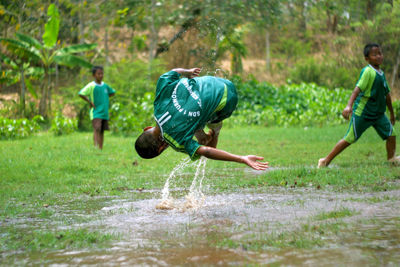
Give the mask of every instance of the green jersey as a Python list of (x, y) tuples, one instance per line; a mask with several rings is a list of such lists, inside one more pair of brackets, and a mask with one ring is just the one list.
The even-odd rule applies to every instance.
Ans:
[(91, 108), (90, 111), (90, 119), (98, 118), (100, 119), (109, 120), (109, 95), (116, 93), (112, 88), (105, 83), (98, 84), (94, 81), (85, 86), (84, 88), (80, 90), (79, 94), (82, 95), (87, 96), (91, 102), (93, 102), (95, 106), (95, 109)]
[(154, 103), (154, 116), (157, 123), (161, 130), (164, 140), (173, 148), (178, 151), (186, 153), (193, 159), (197, 159), (196, 152), (200, 145), (193, 138), (196, 130), (204, 128), (207, 123), (213, 121), (216, 116), (216, 112), (221, 110), (226, 105), (227, 93), (227, 86), (234, 86), (230, 81), (220, 78), (209, 76), (197, 77), (192, 79), (184, 78), (180, 78), (180, 74), (174, 71), (169, 71), (161, 76), (157, 83), (156, 95)]
[(370, 65), (362, 69), (359, 79), (356, 86), (360, 88), (361, 92), (357, 97), (354, 104), (353, 109), (354, 115), (361, 116), (367, 119), (374, 120), (379, 118), (385, 113), (386, 109), (386, 97), (390, 90), (384, 74), (382, 70), (377, 70)]

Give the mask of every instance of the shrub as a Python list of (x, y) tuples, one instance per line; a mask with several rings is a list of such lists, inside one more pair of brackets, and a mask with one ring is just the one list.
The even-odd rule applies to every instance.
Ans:
[(318, 63), (312, 58), (310, 58), (305, 60), (298, 63), (290, 72), (290, 80), (294, 83), (315, 83), (319, 85), (324, 86), (331, 88), (341, 87), (353, 89), (354, 88), (357, 76), (357, 71), (354, 69), (347, 69), (343, 67), (338, 66), (336, 62), (328, 61), (323, 60), (322, 63)]
[(53, 135), (59, 136), (69, 134), (77, 130), (78, 126), (78, 122), (76, 118), (68, 118), (64, 117), (61, 113), (56, 113), (56, 115), (52, 121), (50, 131), (55, 134)]
[(16, 119), (0, 118), (0, 139), (16, 139), (23, 138), (27, 137), (40, 130), (40, 126), (39, 123), (44, 121), (43, 117), (39, 116), (35, 116), (32, 120), (25, 119)]
[(126, 136), (131, 136), (139, 132), (146, 126), (154, 124), (154, 121), (152, 116), (153, 112), (153, 107), (154, 93), (147, 92), (143, 97), (138, 97), (136, 101), (132, 102), (127, 105), (120, 103), (114, 103), (111, 107), (111, 115), (110, 128), (112, 132), (116, 134), (120, 134)]
[(298, 85), (294, 84), (279, 87), (275, 87), (267, 83), (260, 83), (255, 80), (243, 82), (238, 77), (232, 78), (236, 85), (239, 97), (239, 101), (238, 106), (231, 119), (227, 120), (227, 125), (235, 125), (248, 124), (268, 126), (287, 126), (291, 125), (308, 126), (317, 126), (329, 124), (339, 124), (344, 122), (341, 113), (347, 102), (350, 94), (350, 90), (338, 89), (330, 89), (312, 84), (307, 84), (303, 83)]

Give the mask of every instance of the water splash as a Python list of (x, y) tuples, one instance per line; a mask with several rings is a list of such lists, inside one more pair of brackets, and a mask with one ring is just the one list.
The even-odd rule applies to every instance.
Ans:
[[(180, 162), (172, 171), (167, 179), (162, 192), (162, 198), (160, 202), (156, 205), (156, 209), (166, 210), (177, 209), (183, 211), (190, 209), (196, 209), (202, 206), (204, 202), (205, 197), (201, 190), (202, 186), (202, 182), (205, 176), (205, 170), (207, 158), (201, 157), (197, 164), (196, 172), (193, 180), (188, 194), (185, 198), (186, 199), (185, 203), (178, 202), (170, 195), (169, 190), (169, 185), (170, 179), (174, 178), (178, 173), (188, 166), (192, 165), (190, 163), (190, 159), (186, 159)], [(201, 177), (199, 176), (201, 172)]]
[(190, 161), (190, 158), (185, 158), (174, 168), (167, 179), (163, 189), (162, 192), (162, 198), (160, 203), (156, 205), (157, 210), (158, 209), (165, 210), (173, 209), (175, 207), (174, 200), (170, 195), (169, 190), (169, 182), (171, 178), (174, 178), (177, 172), (184, 169), (185, 167), (189, 165)]
[[(201, 157), (198, 164), (196, 171), (195, 176), (190, 187), (190, 189), (189, 194), (185, 197), (186, 201), (184, 205), (184, 210), (191, 209), (196, 209), (202, 206), (204, 202), (205, 198), (205, 197), (201, 190), (202, 188), (202, 182), (205, 176), (205, 168), (207, 159), (203, 157)], [(202, 174), (200, 180), (199, 178), (200, 170)]]

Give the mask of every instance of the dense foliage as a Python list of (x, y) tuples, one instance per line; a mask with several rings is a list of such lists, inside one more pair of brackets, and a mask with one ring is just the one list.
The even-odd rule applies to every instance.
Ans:
[[(235, 80), (240, 96), (239, 107), (227, 124), (254, 124), (271, 126), (338, 124), (344, 122), (340, 115), (350, 93), (344, 89), (352, 89), (362, 67), (366, 64), (362, 51), (364, 45), (369, 42), (380, 43), (386, 58), (382, 66), (395, 97), (399, 96), (398, 85), (400, 62), (400, 15), (400, 0), (360, 0), (314, 1), (309, 0), (201, 1), (168, 0), (150, 1), (105, 1), (95, 0), (79, 1), (63, 0), (52, 2), (39, 0), (25, 1), (5, 1), (0, 2), (0, 76), (1, 94), (15, 93), (15, 98), (0, 98), (0, 117), (11, 119), (20, 118), (31, 118), (42, 113), (54, 134), (65, 134), (76, 130), (74, 117), (79, 130), (90, 130), (89, 107), (76, 94), (92, 78), (88, 67), (92, 65), (103, 65), (105, 70), (104, 81), (116, 90), (117, 94), (111, 100), (111, 128), (113, 133), (131, 135), (143, 127), (152, 123), (152, 101), (157, 78), (163, 71), (176, 67), (202, 67), (202, 75), (237, 76)], [(399, 102), (394, 102), (396, 117), (400, 116)], [(3, 135), (13, 139), (14, 135)], [(257, 79), (248, 80), (250, 75)]]
[(76, 118), (68, 118), (59, 113), (57, 113), (55, 117), (53, 119), (51, 125), (50, 131), (54, 133), (54, 135), (58, 136), (62, 135), (69, 134), (77, 130), (78, 126), (78, 122)]
[[(291, 84), (277, 87), (265, 82), (260, 82), (254, 79), (246, 81), (236, 76), (231, 79), (236, 84), (239, 100), (237, 108), (231, 117), (225, 121), (225, 126), (230, 127), (235, 126), (258, 125), (267, 127), (276, 126), (315, 126), (338, 125), (346, 122), (341, 115), (352, 91), (341, 88), (331, 89), (311, 83)], [(110, 112), (110, 129), (113, 134), (128, 136), (137, 135), (145, 126), (154, 125), (153, 112), (154, 91), (129, 96), (121, 92), (122, 96), (116, 97), (112, 101)], [(51, 122), (50, 131), (57, 135), (66, 135), (79, 129), (84, 130), (91, 129), (88, 112), (88, 107), (83, 101), (73, 98), (70, 103), (74, 103), (83, 110), (82, 121), (78, 122), (79, 116), (75, 118), (67, 118), (58, 111)], [(2, 118), (0, 122), (0, 129), (1, 139), (11, 139), (25, 137), (41, 129), (38, 122), (43, 119), (37, 115), (33, 120), (21, 119), (17, 120)], [(396, 118), (400, 118), (400, 101), (394, 101), (393, 106)]]
[(258, 82), (255, 79), (248, 82), (241, 82), (239, 78), (235, 83), (236, 84), (239, 97), (238, 107), (229, 123), (235, 125), (252, 124), (268, 126), (281, 126), (300, 125), (304, 126), (323, 125), (336, 125), (344, 122), (341, 113), (347, 103), (350, 91), (338, 88), (334, 89), (330, 89), (312, 84), (307, 84), (303, 83), (299, 85), (295, 84), (275, 87), (270, 84)]
[(40, 116), (35, 116), (32, 120), (24, 119), (14, 119), (0, 118), (0, 139), (13, 139), (24, 138), (31, 135), (36, 132), (38, 132), (41, 128), (39, 123), (43, 121), (43, 118)]
[(118, 102), (113, 104), (111, 108), (111, 115), (112, 119), (110, 124), (110, 128), (113, 133), (118, 134), (126, 135), (126, 136), (135, 134), (141, 131), (144, 127), (149, 126), (154, 124), (153, 115), (153, 107), (154, 93), (147, 93), (142, 97), (138, 98), (137, 101), (131, 103), (126, 105)]

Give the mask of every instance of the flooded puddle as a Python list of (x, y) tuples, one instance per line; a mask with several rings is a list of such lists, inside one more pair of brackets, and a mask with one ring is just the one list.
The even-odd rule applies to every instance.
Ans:
[[(271, 188), (262, 192), (246, 191), (227, 194), (205, 195), (201, 208), (184, 210), (180, 209), (162, 210), (155, 208), (160, 202), (159, 198), (138, 200), (120, 199), (108, 199), (94, 217), (90, 216), (91, 220), (78, 225), (89, 229), (121, 233), (121, 240), (106, 249), (73, 251), (69, 250), (14, 255), (19, 263), (54, 265), (79, 265), (102, 264), (117, 266), (124, 265), (225, 265), (254, 263), (259, 264), (306, 265), (333, 266), (337, 265), (368, 266), (384, 265), (395, 266), (400, 262), (400, 191), (395, 191), (363, 194), (326, 192), (310, 189), (293, 189)], [(353, 215), (342, 219), (345, 222), (354, 224), (347, 233), (343, 232), (339, 236), (328, 236), (331, 240), (322, 246), (309, 249), (273, 247), (254, 251), (241, 247), (231, 248), (212, 245), (218, 242), (218, 238), (228, 237), (233, 240), (240, 240), (244, 236), (261, 232), (274, 234), (284, 231), (295, 231), (301, 225), (314, 222), (313, 218), (322, 212), (327, 213), (347, 208), (354, 211)], [(174, 199), (178, 203), (185, 203), (185, 197)], [(375, 201), (380, 199), (389, 201)]]
[(53, 229), (70, 228), (74, 229), (83, 228), (108, 233), (118, 233), (121, 238), (105, 249), (64, 250), (1, 254), (0, 260), (19, 265), (48, 265), (53, 266), (86, 265), (128, 266), (139, 265), (165, 266), (170, 265), (240, 265), (251, 264), (260, 265), (273, 264), (287, 266), (399, 266), (400, 259), (400, 190), (369, 193), (341, 193), (305, 188), (290, 188), (275, 187), (226, 193), (203, 192), (202, 183), (206, 161), (199, 160), (192, 184), (188, 191), (177, 188), (169, 188), (169, 182), (188, 165), (188, 161), (183, 162), (174, 169), (166, 180), (163, 190), (143, 190), (131, 192), (131, 196), (123, 199), (110, 198), (94, 199), (90, 209), (86, 211), (76, 203), (68, 203), (55, 209), (55, 216), (79, 216), (80, 220), (71, 220), (72, 224), (68, 226), (49, 222), (30, 221), (22, 219), (5, 222), (20, 227), (45, 225)]

